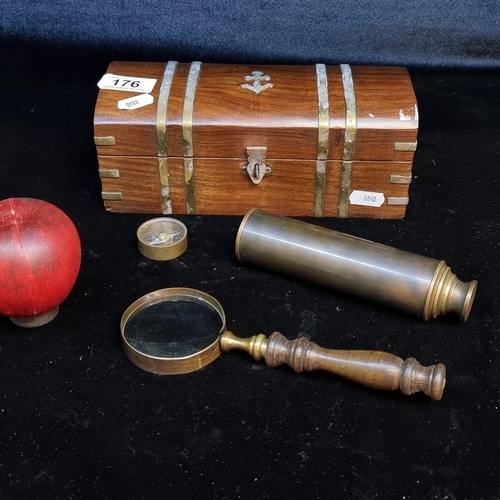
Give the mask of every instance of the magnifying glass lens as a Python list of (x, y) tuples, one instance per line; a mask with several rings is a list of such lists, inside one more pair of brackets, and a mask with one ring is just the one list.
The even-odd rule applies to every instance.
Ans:
[(221, 306), (213, 297), (201, 291), (185, 288), (172, 288), (155, 291), (142, 297), (129, 306), (121, 318), (121, 329), (125, 352), (131, 361), (142, 369), (158, 374), (173, 374), (188, 373), (202, 368), (220, 355), (219, 339), (225, 328), (225, 316)]
[(219, 337), (222, 323), (218, 313), (202, 304), (189, 301), (168, 301), (160, 302), (143, 309), (132, 317), (128, 322), (125, 329), (125, 336), (130, 345), (142, 353), (155, 357), (172, 358), (186, 357), (196, 353), (210, 345)]

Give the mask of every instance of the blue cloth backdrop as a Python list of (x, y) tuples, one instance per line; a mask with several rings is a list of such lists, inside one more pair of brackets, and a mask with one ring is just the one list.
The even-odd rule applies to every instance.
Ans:
[(496, 67), (500, 65), (500, 2), (496, 0), (317, 0), (310, 1), (300, 0), (277, 1), (267, 0), (114, 0), (110, 1), (80, 0), (8, 0), (0, 7), (0, 40), (1, 44), (37, 42), (70, 49), (76, 47), (94, 51), (113, 51), (116, 57), (139, 57), (144, 60), (202, 60), (206, 62), (239, 62), (306, 63), (310, 62), (368, 64), (390, 64), (425, 67)]

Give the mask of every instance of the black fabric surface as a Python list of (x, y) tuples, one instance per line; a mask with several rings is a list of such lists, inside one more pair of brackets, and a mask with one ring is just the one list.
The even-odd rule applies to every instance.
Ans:
[(300, 62), (392, 64), (436, 66), (498, 66), (500, 59), (500, 4), (494, 0), (423, 0), (419, 1), (383, 0), (379, 1), (319, 0), (312, 2), (293, 0), (283, 2), (264, 0), (244, 1), (213, 0), (209, 2), (194, 0), (173, 1), (151, 0), (140, 2), (125, 0), (111, 2), (95, 1), (37, 1), (11, 0), (0, 9), (0, 35), (9, 40), (51, 43), (65, 47), (77, 44), (99, 50), (116, 49), (140, 54), (141, 59), (154, 56), (161, 60), (179, 59), (185, 61), (200, 59), (206, 62)]
[[(110, 30), (89, 29), (93, 3), (76, 27), (60, 2), (61, 27), (25, 18), (33, 41), (5, 42), (0, 48), (0, 197), (34, 197), (54, 203), (72, 218), (80, 234), (84, 256), (76, 285), (53, 322), (36, 330), (21, 329), (0, 316), (0, 499), (148, 499), (152, 498), (279, 499), (496, 499), (500, 497), (499, 416), (499, 264), (500, 222), (498, 212), (500, 149), (498, 71), (410, 68), (418, 100), (421, 122), (407, 217), (403, 220), (303, 219), (310, 222), (445, 261), (462, 280), (478, 279), (480, 288), (469, 321), (461, 323), (451, 315), (427, 321), (294, 280), (241, 265), (234, 256), (234, 241), (241, 217), (215, 216), (178, 216), (189, 229), (189, 250), (175, 261), (160, 263), (144, 259), (136, 248), (135, 231), (150, 215), (106, 213), (101, 201), (92, 123), (98, 81), (111, 60), (145, 53), (146, 49), (112, 48)], [(307, 336), (325, 347), (386, 350), (405, 358), (412, 355), (425, 365), (443, 362), (449, 370), (443, 400), (434, 403), (422, 395), (407, 396), (364, 388), (327, 373), (296, 374), (287, 367), (271, 369), (237, 353), (226, 354), (199, 372), (165, 378), (139, 370), (124, 356), (118, 323), (127, 306), (147, 292), (170, 286), (194, 287), (217, 297), (226, 311), (229, 329), (242, 336), (277, 330), (289, 337)], [(320, 58), (329, 50), (327, 38), (319, 51), (307, 53), (310, 41), (295, 45), (291, 32), (282, 35), (288, 46), (252, 42), (252, 28), (237, 40), (232, 50), (221, 58), (293, 59)], [(204, 43), (202, 32), (212, 29), (194, 23), (174, 56), (217, 59), (217, 43)], [(379, 55), (389, 62), (411, 53), (410, 62), (421, 62), (426, 55), (407, 46)], [(165, 32), (155, 38), (157, 19), (143, 17), (153, 24), (143, 32), (150, 44), (161, 44)], [(1, 14), (4, 26), (23, 3), (17, 2)], [(62, 47), (65, 37), (89, 40), (88, 45)], [(485, 41), (496, 20), (477, 27)], [(450, 26), (451, 21), (421, 12), (419, 16)], [(171, 12), (199, 18), (183, 4)], [(125, 31), (118, 33), (119, 18), (109, 19), (126, 46)], [(151, 60), (167, 54), (169, 47), (147, 54)], [(139, 46), (144, 41), (137, 32), (130, 43)], [(497, 5), (478, 1), (477, 11)], [(291, 23), (292, 14), (283, 9), (284, 22)], [(364, 59), (362, 46), (352, 59)], [(263, 11), (278, 7), (262, 2)], [(395, 36), (395, 26), (385, 36)], [(214, 3), (203, 8), (211, 13)]]

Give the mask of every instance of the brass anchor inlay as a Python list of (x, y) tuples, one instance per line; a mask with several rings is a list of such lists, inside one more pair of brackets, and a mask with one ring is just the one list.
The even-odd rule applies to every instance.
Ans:
[(266, 75), (260, 71), (253, 71), (251, 74), (244, 77), (244, 80), (248, 82), (253, 82), (253, 85), (247, 84), (241, 84), (242, 88), (249, 90), (257, 94), (267, 89), (273, 88), (274, 84), (270, 83), (261, 84), (261, 82), (269, 82), (272, 76)]

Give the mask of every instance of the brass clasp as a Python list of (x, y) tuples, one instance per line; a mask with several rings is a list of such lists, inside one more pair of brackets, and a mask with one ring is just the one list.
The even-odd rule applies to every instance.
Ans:
[(256, 146), (247, 147), (248, 164), (241, 167), (241, 173), (249, 176), (251, 180), (254, 184), (258, 184), (262, 181), (263, 177), (272, 173), (272, 166), (266, 163), (265, 163), (267, 151), (267, 147)]

